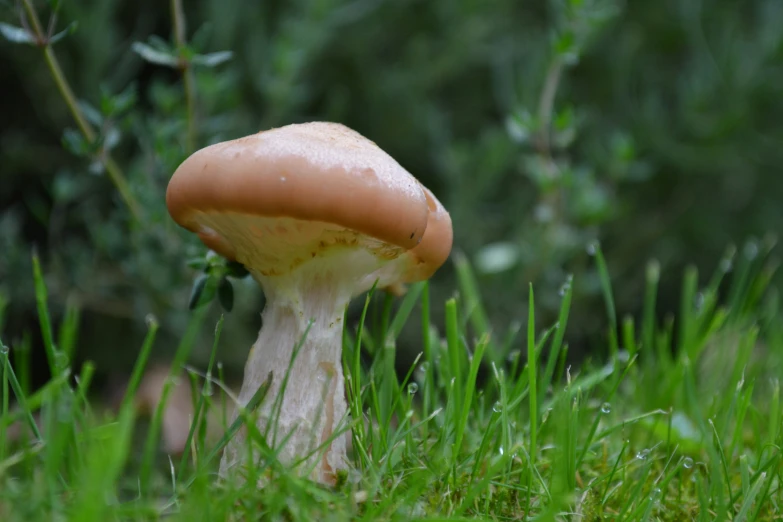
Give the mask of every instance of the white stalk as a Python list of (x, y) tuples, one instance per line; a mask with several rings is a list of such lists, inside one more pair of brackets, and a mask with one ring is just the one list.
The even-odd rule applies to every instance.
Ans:
[[(243, 384), (238, 397), (239, 405), (246, 406), (271, 371), (274, 377), (265, 399), (256, 411), (257, 427), (263, 436), (269, 427), (267, 443), (276, 449), (290, 436), (278, 455), (281, 462), (288, 464), (316, 452), (301, 465), (310, 468), (315, 463), (312, 478), (320, 482), (334, 483), (336, 471), (346, 467), (346, 448), (348, 433), (342, 433), (330, 442), (333, 434), (345, 420), (347, 410), (342, 367), (342, 337), (343, 315), (351, 294), (339, 288), (336, 281), (308, 281), (304, 278), (297, 282), (296, 274), (282, 281), (258, 277), (265, 291), (267, 304), (262, 314), (262, 327), (249, 355), (245, 368)], [(248, 460), (247, 431), (241, 430), (226, 447), (221, 464), (221, 473)], [(296, 358), (291, 362), (297, 347)]]

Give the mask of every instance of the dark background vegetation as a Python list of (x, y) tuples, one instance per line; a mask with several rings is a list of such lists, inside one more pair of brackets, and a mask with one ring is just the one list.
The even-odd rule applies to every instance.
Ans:
[[(199, 272), (185, 263), (205, 252), (196, 239), (172, 224), (163, 199), (168, 177), (193, 148), (290, 123), (324, 119), (344, 123), (375, 141), (435, 192), (453, 216), (456, 258), (463, 253), (472, 264), (493, 325), (501, 337), (515, 320), (525, 322), (528, 282), (534, 283), (541, 326), (552, 324), (560, 302), (558, 290), (573, 273), (575, 297), (568, 337), (573, 355), (603, 355), (606, 319), (590, 246), (598, 240), (609, 264), (620, 314), (639, 311), (647, 261), (657, 258), (661, 267), (661, 317), (676, 309), (683, 266), (696, 264), (703, 283), (735, 244), (738, 255), (752, 256), (771, 245), (783, 224), (783, 5), (779, 0), (662, 0), (657, 2), (475, 0), (203, 0), (184, 2), (184, 42), (176, 42), (172, 4), (147, 0), (34, 2), (45, 27), (57, 6), (56, 32), (77, 21), (77, 29), (53, 45), (59, 64), (99, 138), (94, 144), (82, 137), (48, 70), (41, 47), (3, 40), (0, 49), (0, 284), (11, 311), (1, 335), (16, 353), (29, 349), (35, 367), (45, 368), (36, 320), (31, 263), (32, 247), (40, 254), (56, 321), (70, 302), (83, 310), (77, 359), (95, 359), (105, 383), (132, 363), (145, 332), (144, 317), (153, 313), (161, 325), (155, 356), (170, 357), (187, 324), (189, 291)], [(262, 296), (251, 280), (235, 284), (236, 304), (225, 325), (221, 358), (235, 377), (258, 330)], [(102, 165), (107, 149), (127, 179), (143, 216), (135, 222)], [(431, 281), (435, 304), (455, 294), (455, 270), (450, 262)], [(3, 2), (0, 21), (19, 27), (21, 3)], [(418, 351), (415, 327), (401, 339), (402, 364)], [(206, 329), (192, 360), (198, 366), (207, 357), (212, 334)], [(189, 114), (183, 80), (191, 74), (195, 104)], [(222, 312), (213, 301), (210, 319)]]

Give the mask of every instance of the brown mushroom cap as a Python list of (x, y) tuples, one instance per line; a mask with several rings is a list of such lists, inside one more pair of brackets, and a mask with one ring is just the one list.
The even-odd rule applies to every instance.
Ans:
[[(378, 255), (396, 260), (384, 274), (390, 285), (427, 279), (446, 261), (452, 247), (452, 226), (449, 214), (433, 194), (379, 147), (356, 132), (340, 124), (315, 122), (285, 126), (201, 149), (184, 161), (171, 178), (167, 192), (167, 205), (172, 218), (180, 225), (196, 233), (207, 246), (225, 257), (243, 262), (263, 256), (261, 274), (283, 273), (334, 244), (359, 241)], [(355, 234), (360, 234), (370, 241), (355, 240)], [(298, 230), (299, 240), (289, 234), (293, 230)]]
[(335, 123), (315, 122), (291, 125), (212, 145), (198, 151), (185, 160), (172, 176), (167, 191), (167, 205), (172, 218), (180, 225), (199, 234), (205, 244), (226, 257), (233, 258), (233, 249), (220, 236), (200, 223), (199, 215), (229, 212), (246, 215), (268, 217), (282, 217), (335, 224), (405, 249), (414, 248), (420, 241), (427, 225), (428, 213), (426, 197), (416, 179), (374, 143), (349, 128)]
[(422, 185), (421, 187), (425, 194), (429, 211), (427, 227), (420, 243), (406, 254), (413, 260), (413, 266), (404, 276), (404, 282), (411, 282), (429, 279), (447, 259), (452, 249), (453, 237), (452, 221), (448, 212), (430, 190)]

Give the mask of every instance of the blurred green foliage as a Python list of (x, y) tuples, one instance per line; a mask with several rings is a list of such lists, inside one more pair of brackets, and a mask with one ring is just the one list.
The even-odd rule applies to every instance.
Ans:
[[(783, 229), (783, 31), (783, 4), (777, 0), (623, 2), (619, 0), (341, 0), (193, 0), (175, 17), (178, 1), (28, 1), (2, 3), (0, 130), (0, 284), (13, 305), (7, 334), (20, 339), (35, 310), (31, 281), (30, 244), (40, 250), (53, 304), (73, 299), (85, 309), (81, 350), (102, 365), (119, 368), (133, 360), (147, 313), (156, 314), (172, 347), (187, 323), (190, 289), (204, 265), (187, 262), (206, 253), (196, 238), (176, 227), (166, 213), (164, 194), (169, 175), (190, 152), (204, 145), (295, 122), (321, 120), (340, 121), (372, 139), (433, 190), (453, 215), (456, 251), (471, 259), (493, 323), (499, 331), (526, 316), (527, 283), (534, 282), (541, 321), (552, 322), (560, 303), (558, 288), (574, 273), (573, 344), (591, 337), (606, 320), (589, 245), (599, 240), (612, 273), (619, 313), (640, 309), (645, 261), (657, 257), (663, 270), (661, 310), (672, 309), (681, 266), (692, 261), (709, 274), (730, 244), (745, 245), (739, 255), (751, 255), (775, 241), (768, 233)], [(225, 333), (226, 360), (238, 369), (257, 331), (262, 296), (252, 281), (241, 280)], [(33, 5), (49, 35), (61, 32), (52, 48), (94, 137), (76, 124), (47, 66), (42, 39), (31, 37), (28, 7)], [(433, 279), (434, 303), (443, 302), (455, 289), (453, 268), (447, 265)], [(138, 202), (139, 220), (133, 218), (126, 201)], [(117, 190), (117, 171), (128, 183), (127, 191)]]

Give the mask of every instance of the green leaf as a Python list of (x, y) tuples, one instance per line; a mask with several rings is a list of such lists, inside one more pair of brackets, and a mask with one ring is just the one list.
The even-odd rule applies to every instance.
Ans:
[(76, 31), (78, 24), (76, 21), (72, 21), (66, 28), (50, 37), (46, 42), (50, 45), (56, 43)]
[(188, 260), (186, 263), (188, 267), (195, 269), (199, 269), (203, 270), (207, 265), (207, 261), (203, 258), (195, 258)]
[(527, 109), (520, 109), (507, 116), (506, 121), (506, 131), (508, 135), (514, 142), (519, 144), (526, 143), (529, 139), (537, 130), (537, 122)]
[(62, 139), (61, 141), (64, 148), (73, 154), (80, 157), (88, 155), (90, 150), (90, 145), (81, 133), (72, 128), (66, 128), (63, 133)]
[(121, 134), (119, 130), (115, 127), (110, 127), (106, 132), (104, 139), (104, 149), (109, 150), (113, 149), (120, 142), (121, 138)]
[(107, 90), (102, 93), (100, 106), (103, 114), (108, 117), (114, 117), (122, 115), (128, 112), (136, 104), (137, 98), (137, 88), (135, 83), (131, 83), (121, 92), (117, 94), (113, 94)]
[(197, 55), (193, 56), (191, 63), (195, 65), (210, 67), (215, 67), (231, 59), (234, 54), (230, 51), (221, 51), (217, 52), (201, 55)]
[(566, 31), (557, 36), (555, 43), (555, 51), (563, 60), (565, 64), (572, 65), (578, 62), (579, 58), (579, 46), (576, 39), (576, 35), (571, 31)]
[(84, 115), (91, 124), (98, 126), (102, 126), (104, 118), (103, 117), (99, 110), (94, 107), (88, 102), (84, 100), (79, 100), (78, 103), (79, 107)]
[(133, 51), (140, 55), (145, 61), (158, 65), (161, 65), (173, 68), (178, 68), (178, 64), (179, 62), (176, 56), (164, 51), (156, 49), (149, 45), (141, 42), (134, 42), (131, 47)]
[(193, 310), (205, 302), (207, 302), (212, 299), (202, 299), (210, 277), (206, 274), (201, 274), (195, 281), (191, 291), (188, 308)]
[(249, 271), (240, 263), (236, 261), (227, 261), (226, 266), (227, 271), (227, 275), (236, 278), (243, 278), (249, 275)]
[(35, 37), (31, 32), (24, 28), (4, 23), (0, 23), (0, 34), (9, 41), (14, 43), (35, 45), (38, 43)]
[(226, 312), (231, 312), (233, 308), (234, 300), (233, 284), (225, 277), (220, 279), (218, 290), (218, 298), (221, 305)]

